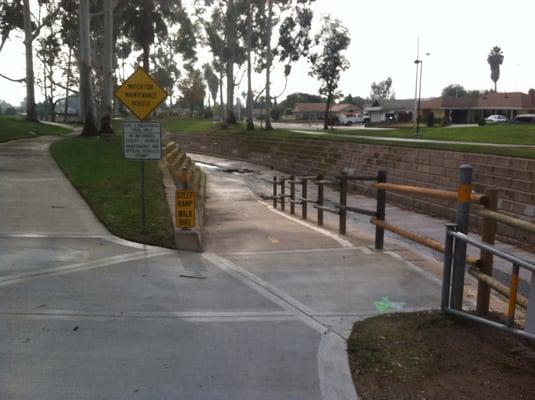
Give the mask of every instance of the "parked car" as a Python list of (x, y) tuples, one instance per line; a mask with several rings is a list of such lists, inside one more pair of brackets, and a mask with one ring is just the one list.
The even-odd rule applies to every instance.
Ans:
[(485, 118), (485, 122), (488, 124), (492, 124), (501, 123), (507, 122), (507, 117), (506, 117), (502, 115), (490, 115), (489, 117)]
[(535, 114), (519, 114), (512, 119), (511, 122), (516, 124), (527, 123), (535, 123)]
[(340, 120), (340, 124), (347, 125), (349, 126), (353, 124), (360, 124), (365, 123), (369, 121), (369, 117), (365, 115), (360, 114), (356, 114), (350, 113), (352, 114), (347, 114), (340, 117), (339, 122)]

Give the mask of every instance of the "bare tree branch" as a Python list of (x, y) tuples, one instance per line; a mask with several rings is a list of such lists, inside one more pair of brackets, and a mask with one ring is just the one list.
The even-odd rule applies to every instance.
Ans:
[(0, 44), (0, 52), (1, 52), (8, 38), (8, 36), (4, 36), (3, 38), (2, 36), (2, 40)]
[(264, 92), (266, 89), (266, 87), (264, 87), (258, 94), (254, 99), (254, 102), (257, 102), (260, 97)]
[(46, 16), (37, 27), (35, 31), (32, 36), (32, 40), (34, 40), (39, 36), (40, 32), (43, 27), (48, 25), (57, 15), (61, 10), (61, 7), (58, 6), (57, 8)]
[(26, 81), (26, 77), (18, 79), (14, 79), (4, 75), (0, 73), (0, 77), (1, 77), (7, 80), (18, 83), (24, 82)]
[(276, 96), (274, 96), (275, 99), (279, 99), (278, 98), (283, 95), (287, 88), (288, 80), (288, 75), (286, 75), (285, 78), (285, 84), (283, 89), (281, 93), (280, 93)]
[[(236, 82), (234, 86), (237, 87), (241, 85), (241, 81), (242, 81), (244, 76), (246, 72), (246, 69), (244, 69), (238, 82), (237, 83), (235, 78), (234, 81), (235, 82)], [(241, 70), (241, 67), (240, 68)]]

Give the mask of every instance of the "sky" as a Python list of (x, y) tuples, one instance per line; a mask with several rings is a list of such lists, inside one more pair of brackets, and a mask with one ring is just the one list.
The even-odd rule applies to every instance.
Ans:
[[(369, 1), (347, 0), (316, 0), (313, 5), (314, 15), (314, 33), (319, 30), (322, 15), (329, 14), (339, 19), (350, 30), (351, 44), (345, 54), (352, 66), (341, 75), (340, 90), (345, 94), (364, 97), (369, 95), (371, 83), (391, 77), (396, 98), (415, 98), (415, 63), (418, 37), (420, 40), (420, 57), (423, 61), (422, 97), (439, 96), (443, 87), (456, 82), (468, 89), (489, 89), (493, 87), (486, 58), (491, 48), (496, 45), (501, 47), (505, 56), (498, 85), (498, 91), (527, 91), (535, 86), (535, 52), (532, 45), (535, 34), (533, 30), (533, 17), (535, 13), (535, 2), (528, 0), (511, 0), (507, 2), (492, 0), (450, 0), (446, 1), (430, 0), (377, 0)], [(24, 77), (24, 49), (22, 43), (22, 35), (18, 34), (12, 37), (0, 54), (0, 73), (16, 78)], [(281, 98), (293, 92), (318, 93), (319, 82), (307, 74), (311, 66), (303, 59), (294, 65), (286, 90)], [(0, 78), (0, 98), (17, 106), (24, 97), (25, 90), (23, 85)], [(279, 67), (273, 74), (273, 94), (279, 95), (284, 87), (283, 72)], [(208, 61), (210, 57), (206, 49), (199, 48), (199, 63)], [(263, 76), (256, 75), (253, 80), (256, 91), (263, 87)], [(245, 90), (245, 78), (237, 94)], [(36, 94), (38, 100), (43, 98), (38, 88)], [(182, 0), (187, 5), (194, 0)]]

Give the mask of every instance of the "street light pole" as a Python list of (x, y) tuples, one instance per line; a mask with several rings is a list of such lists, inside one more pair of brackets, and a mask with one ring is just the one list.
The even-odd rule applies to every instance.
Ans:
[[(412, 123), (413, 121), (413, 127), (415, 130), (416, 126), (416, 121), (418, 97), (418, 81), (419, 67), (417, 63), (416, 64), (416, 69), (415, 86), (414, 105)], [(419, 58), (419, 49), (420, 39), (418, 36), (417, 43), (417, 51), (416, 60), (420, 59)]]
[[(423, 60), (421, 59), (417, 59), (413, 62), (417, 65), (417, 72), (419, 66), (419, 80), (417, 109), (416, 118), (416, 137), (420, 139), (420, 133), (419, 129), (420, 125), (420, 118), (421, 100), (422, 82)], [(426, 57), (430, 55), (430, 53), (425, 53)]]
[(419, 70), (419, 84), (417, 78), (418, 93), (418, 97), (416, 114), (415, 119), (416, 117), (416, 137), (419, 138), (420, 136), (419, 127), (420, 123), (420, 119), (419, 117), (420, 113), (421, 101), (421, 93), (422, 75), (422, 71), (423, 61), (418, 59), (413, 62), (416, 64), (417, 74), (418, 77), (418, 68)]

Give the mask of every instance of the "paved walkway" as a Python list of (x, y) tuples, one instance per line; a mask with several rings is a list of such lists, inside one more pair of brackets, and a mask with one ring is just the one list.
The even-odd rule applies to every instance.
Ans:
[[(194, 159), (204, 163), (213, 169), (218, 168), (222, 171), (228, 170), (249, 171), (241, 174), (248, 187), (260, 198), (270, 198), (272, 194), (272, 180), (274, 175), (287, 175), (264, 166), (238, 161), (234, 161), (206, 155), (193, 155)], [(389, 223), (400, 226), (405, 229), (423, 234), (442, 243), (444, 239), (446, 223), (453, 222), (443, 219), (437, 218), (407, 210), (391, 205), (387, 205), (386, 216)], [(442, 260), (442, 254), (429, 249), (389, 232), (384, 232), (391, 248), (399, 254), (405, 254), (406, 250), (395, 244), (399, 243), (413, 250), (407, 254), (408, 260), (427, 266), (440, 277), (440, 264)], [(360, 214), (348, 213), (348, 232), (349, 238), (353, 237), (361, 242), (372, 246), (375, 227), (369, 223), (369, 217)], [(375, 199), (356, 194), (349, 194), (347, 205), (365, 209), (374, 210), (376, 206)], [(495, 267), (494, 276), (505, 284), (509, 286), (511, 264), (500, 259), (495, 259)], [(498, 241), (497, 245), (506, 252), (513, 253), (521, 258), (535, 263), (535, 254), (524, 250), (512, 245)], [(526, 296), (529, 294), (530, 273), (522, 268), (521, 273), (520, 292)], [(336, 232), (338, 225), (338, 217), (328, 213), (324, 213), (325, 226), (332, 232)], [(338, 193), (327, 187), (325, 191), (326, 205), (330, 204), (328, 199), (338, 199)], [(316, 220), (316, 212), (312, 208), (309, 212), (309, 219), (313, 224)], [(475, 256), (479, 255), (478, 249), (468, 248), (468, 254)], [(439, 268), (433, 267), (425, 260), (430, 258)], [(300, 196), (300, 186), (296, 185), (296, 195)], [(297, 214), (300, 214), (300, 207), (296, 205)], [(285, 213), (288, 214), (289, 205)]]
[(0, 394), (0, 398), (13, 399), (253, 399), (356, 399), (347, 363), (345, 340), (354, 321), (377, 313), (379, 308), (411, 310), (438, 306), (440, 286), (420, 270), (390, 251), (377, 254), (370, 250), (365, 239), (346, 239), (293, 222), (259, 202), (242, 175), (216, 170), (209, 172), (207, 253), (197, 254), (140, 245), (114, 237), (101, 225), (51, 159), (47, 148), (56, 138), (43, 138), (0, 144), (0, 176), (2, 220), (0, 236)]

